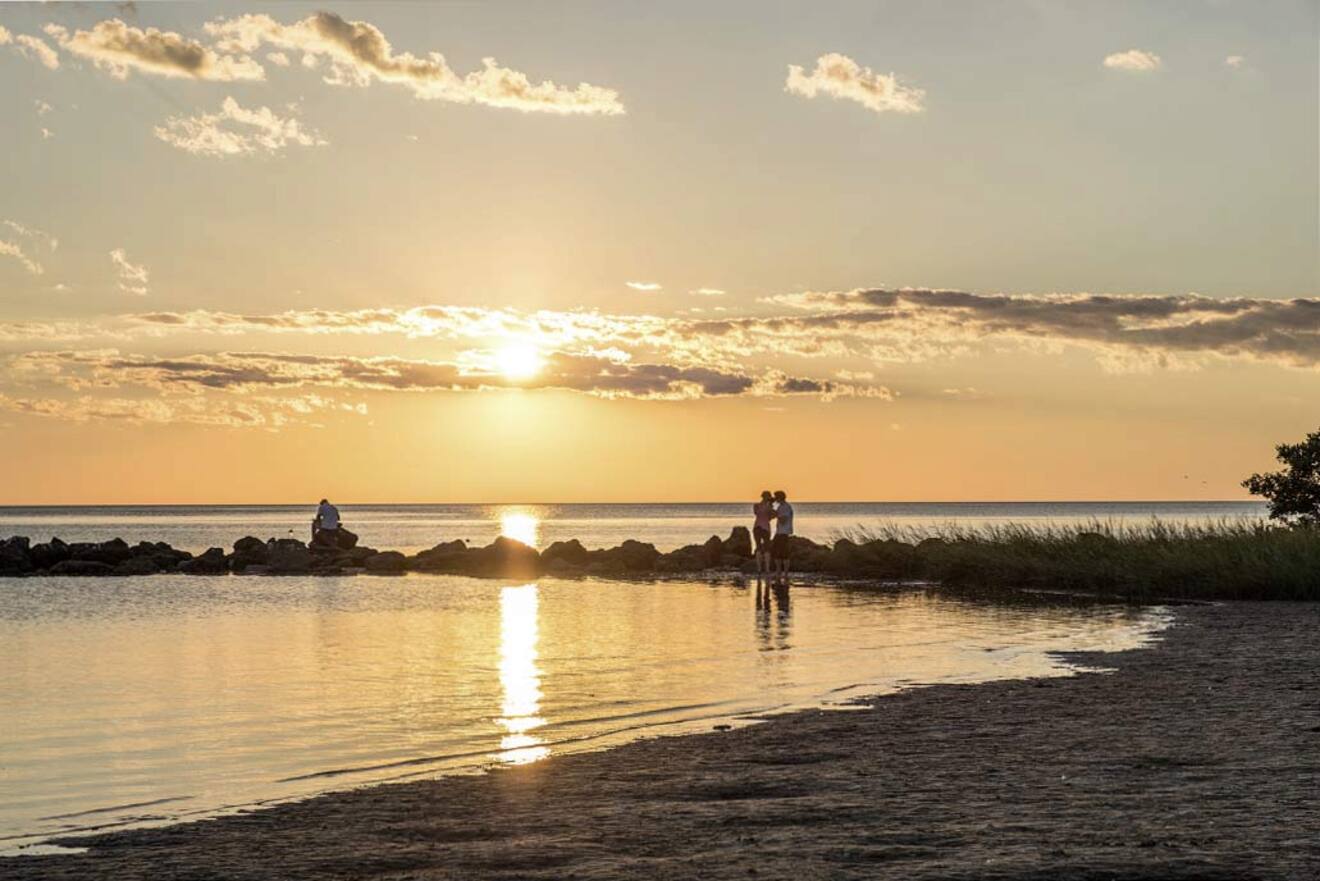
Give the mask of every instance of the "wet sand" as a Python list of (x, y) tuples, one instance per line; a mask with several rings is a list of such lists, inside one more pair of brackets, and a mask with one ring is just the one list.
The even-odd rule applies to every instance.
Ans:
[(1149, 649), (1073, 658), (1117, 672), (1067, 678), (917, 689), (876, 700), (871, 710), (803, 713), (732, 731), (639, 742), (610, 751), (562, 757), (480, 776), (379, 786), (213, 821), (104, 835), (75, 842), (93, 847), (89, 854), (0, 860), (0, 879), (549, 879), (646, 878), (761, 879), (866, 878), (930, 879), (1315, 879), (1320, 869), (1320, 604), (1237, 603), (1176, 609), (1176, 625)]

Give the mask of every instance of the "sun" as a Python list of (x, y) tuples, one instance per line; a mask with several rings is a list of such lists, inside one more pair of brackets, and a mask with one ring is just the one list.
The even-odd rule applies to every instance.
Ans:
[(510, 344), (496, 351), (495, 356), (495, 362), (500, 372), (510, 379), (525, 379), (535, 375), (542, 367), (542, 358), (536, 347), (526, 344)]

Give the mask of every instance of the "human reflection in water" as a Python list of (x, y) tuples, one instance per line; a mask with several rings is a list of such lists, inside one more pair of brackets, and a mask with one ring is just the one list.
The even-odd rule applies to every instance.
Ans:
[(777, 650), (789, 647), (788, 639), (791, 632), (791, 593), (788, 581), (770, 578), (764, 579), (758, 576), (756, 580), (756, 618), (758, 635), (762, 650)]

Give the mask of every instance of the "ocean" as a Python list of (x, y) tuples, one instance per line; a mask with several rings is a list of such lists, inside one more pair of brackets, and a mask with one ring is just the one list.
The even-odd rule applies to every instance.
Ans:
[[(1169, 621), (1164, 609), (1056, 603), (988, 603), (917, 590), (800, 584), (772, 591), (732, 577), (651, 583), (586, 579), (486, 580), (414, 573), (401, 577), (196, 578), (172, 574), (133, 578), (0, 578), (0, 854), (20, 852), (56, 834), (203, 818), (337, 789), (488, 769), (647, 737), (705, 731), (807, 707), (847, 709), (851, 701), (926, 684), (1072, 674), (1055, 652), (1128, 649), (1152, 638)], [(460, 537), (481, 544), (502, 532), (541, 546), (571, 536), (600, 547), (634, 537), (670, 549), (747, 522), (746, 504), (704, 505), (342, 505), (345, 521), (371, 546), (409, 550)], [(163, 540), (193, 550), (229, 545), (240, 536), (305, 536), (312, 506), (136, 507), (0, 508), (0, 535), (25, 534), (36, 540)], [(1202, 503), (840, 504), (803, 502), (796, 507), (800, 532), (824, 540), (840, 529), (891, 522), (915, 527), (1006, 522), (1201, 522), (1261, 515), (1259, 505)]]
[[(686, 504), (563, 504), (485, 505), (475, 504), (339, 505), (346, 526), (358, 534), (363, 545), (412, 552), (457, 538), (484, 545), (502, 533), (542, 548), (555, 541), (576, 538), (589, 548), (614, 546), (630, 538), (652, 543), (663, 551), (707, 540), (713, 533), (725, 538), (734, 525), (750, 525), (750, 500), (744, 503)], [(201, 506), (0, 506), (0, 536), (27, 535), (35, 542), (57, 536), (66, 541), (97, 541), (120, 537), (131, 543), (160, 540), (196, 553), (210, 547), (230, 548), (242, 536), (308, 538), (316, 503), (303, 505)], [(888, 523), (918, 529), (949, 525), (974, 526), (1013, 523), (1066, 525), (1093, 522), (1140, 525), (1156, 519), (1172, 523), (1203, 523), (1265, 516), (1263, 502), (1067, 502), (849, 503), (794, 501), (797, 533), (819, 541), (830, 541), (842, 530)]]

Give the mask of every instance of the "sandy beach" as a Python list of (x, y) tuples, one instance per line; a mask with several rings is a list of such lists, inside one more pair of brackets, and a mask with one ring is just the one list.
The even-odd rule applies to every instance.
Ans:
[(1175, 625), (1151, 648), (1073, 660), (1115, 670), (1069, 678), (916, 689), (876, 700), (872, 708), (851, 712), (805, 712), (737, 730), (640, 742), (606, 752), (563, 757), (488, 774), (368, 788), (217, 820), (81, 839), (88, 854), (3, 860), (0, 875), (4, 879), (314, 879), (659, 878), (1300, 879), (1320, 877), (1320, 802), (1320, 707), (1315, 686), (1319, 656), (1320, 607), (1313, 604), (1242, 603), (1176, 608)]

